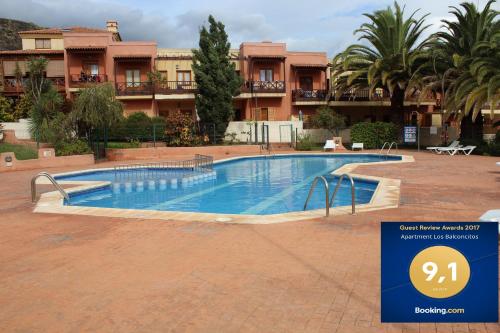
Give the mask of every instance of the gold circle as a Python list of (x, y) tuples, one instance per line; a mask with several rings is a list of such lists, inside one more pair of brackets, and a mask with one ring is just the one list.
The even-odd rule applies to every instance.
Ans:
[[(468, 262), (464, 255), (455, 249), (447, 246), (433, 246), (425, 249), (418, 253), (413, 259), (410, 266), (410, 279), (413, 285), (420, 293), (433, 298), (447, 298), (455, 295), (462, 291), (468, 283), (470, 276), (470, 267)], [(428, 263), (435, 263), (437, 269), (434, 277), (429, 281), (425, 280), (430, 276), (423, 269), (425, 264), (428, 271), (432, 269), (433, 265)], [(453, 267), (448, 266), (453, 263), (456, 263), (456, 278), (453, 282), (452, 275)]]

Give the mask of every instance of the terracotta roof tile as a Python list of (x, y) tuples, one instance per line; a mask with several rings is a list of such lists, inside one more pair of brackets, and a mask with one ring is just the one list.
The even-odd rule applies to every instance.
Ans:
[(25, 54), (27, 55), (48, 54), (61, 54), (61, 55), (65, 52), (62, 50), (42, 49), (31, 49), (29, 50), (16, 50), (0, 51), (0, 55), (21, 55)]
[(109, 32), (105, 29), (99, 29), (83, 27), (80, 27), (76, 26), (78, 27), (56, 28), (41, 29), (35, 30), (20, 31), (19, 34), (60, 34), (64, 32), (85, 33), (98, 33)]

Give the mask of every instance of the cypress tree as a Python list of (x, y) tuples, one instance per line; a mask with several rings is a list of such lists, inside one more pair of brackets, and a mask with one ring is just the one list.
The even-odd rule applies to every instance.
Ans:
[(215, 125), (215, 131), (218, 138), (222, 138), (228, 125), (234, 114), (233, 103), (233, 97), (240, 93), (240, 88), (243, 82), (240, 76), (235, 72), (235, 64), (230, 62), (230, 46), (223, 22), (215, 20), (211, 14), (208, 19), (209, 25), (209, 30), (204, 25), (200, 30), (199, 49), (193, 50), (193, 63), (192, 67), (194, 72), (198, 90), (195, 101), (198, 114), (202, 122)]

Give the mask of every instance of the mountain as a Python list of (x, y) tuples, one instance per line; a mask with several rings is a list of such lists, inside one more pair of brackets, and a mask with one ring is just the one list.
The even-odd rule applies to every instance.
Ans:
[(42, 28), (33, 23), (15, 20), (10, 19), (0, 18), (0, 50), (16, 50), (22, 48), (21, 39), (18, 34), (19, 31), (31, 30), (38, 29), (42, 29)]

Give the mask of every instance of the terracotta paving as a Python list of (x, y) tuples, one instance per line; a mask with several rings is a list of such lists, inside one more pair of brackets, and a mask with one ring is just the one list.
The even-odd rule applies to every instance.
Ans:
[[(358, 167), (356, 173), (402, 179), (401, 206), (395, 209), (297, 222), (266, 225), (241, 225), (92, 217), (51, 214), (33, 214), (29, 190), (29, 178), (39, 170), (5, 173), (0, 174), (0, 332), (329, 332), (500, 332), (499, 324), (380, 324), (380, 221), (476, 220), (487, 209), (500, 208), (500, 168), (494, 164), (499, 158), (472, 156), (436, 156), (429, 153), (403, 152), (415, 156), (416, 163)], [(59, 168), (47, 171), (54, 173), (70, 169)]]

